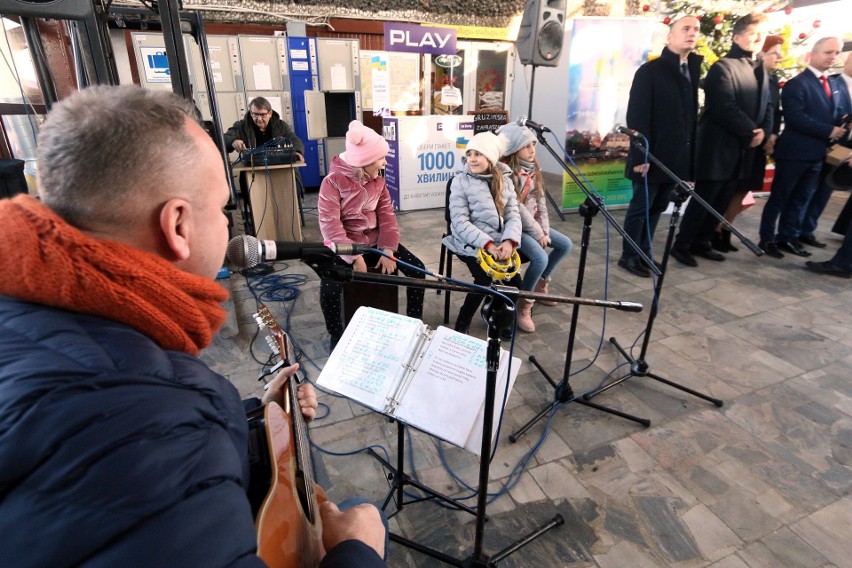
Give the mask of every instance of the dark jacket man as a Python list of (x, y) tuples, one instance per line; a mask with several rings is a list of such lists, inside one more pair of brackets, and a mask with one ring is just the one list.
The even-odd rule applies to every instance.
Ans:
[(764, 78), (766, 86), (757, 83), (752, 55), (735, 44), (728, 54), (711, 67), (704, 82), (705, 105), (698, 124), (696, 180), (725, 180), (738, 179), (749, 174), (754, 151), (749, 145), (757, 128), (763, 129), (765, 138), (772, 134), (774, 114), (768, 78)]
[[(760, 63), (753, 62), (753, 53), (760, 48), (764, 40), (762, 29), (767, 17), (762, 14), (749, 14), (737, 20), (733, 27), (732, 49), (711, 67), (704, 82), (705, 105), (698, 123), (695, 172), (695, 192), (720, 215), (724, 213), (741, 180), (750, 176), (755, 150), (772, 132), (773, 112), (767, 77)], [(721, 262), (725, 257), (712, 249), (711, 240), (716, 234), (717, 218), (693, 198), (687, 206), (671, 254), (679, 262), (688, 266), (697, 266), (695, 255)]]
[[(627, 106), (627, 126), (647, 136), (651, 152), (681, 179), (692, 180), (695, 142), (695, 117), (698, 107), (698, 77), (701, 73), (701, 63), (704, 58), (691, 52), (686, 60), (690, 76), (695, 77), (696, 81), (690, 81), (681, 73), (679, 56), (665, 47), (659, 57), (641, 66), (634, 77)], [(624, 171), (624, 176), (635, 181), (642, 178), (642, 174), (633, 170), (634, 166), (645, 163), (645, 153), (632, 147)], [(648, 181), (656, 183), (673, 181), (653, 164), (648, 172)]]
[[(642, 65), (635, 73), (630, 93), (626, 117), (627, 125), (647, 137), (650, 152), (682, 179), (693, 179), (694, 146), (698, 103), (698, 82), (702, 57), (692, 53), (700, 31), (698, 18), (687, 16), (673, 23), (667, 38), (667, 44), (659, 57)], [(675, 182), (655, 165), (645, 163), (645, 152), (632, 146), (626, 163), (625, 176), (633, 181), (633, 195), (624, 220), (624, 231), (648, 257), (652, 260), (652, 239), (661, 214), (667, 207)], [(649, 270), (629, 241), (625, 238), (618, 265), (634, 275), (645, 277), (650, 276)]]
[(252, 118), (251, 110), (247, 112), (242, 120), (236, 122), (224, 135), (227, 151), (234, 151), (233, 144), (234, 140), (242, 140), (248, 148), (255, 148), (268, 141), (281, 136), (285, 137), (292, 143), (294, 152), (304, 155), (304, 145), (290, 125), (281, 119), (277, 112), (270, 109), (271, 116), (265, 132), (261, 133)]
[[(696, 131), (696, 116), (698, 105), (698, 78), (703, 57), (693, 53), (688, 54), (687, 66), (692, 82), (681, 73), (680, 56), (665, 47), (659, 57), (642, 65), (635, 74), (630, 92), (626, 118), (628, 127), (645, 135), (648, 139), (651, 152), (679, 177), (686, 180), (693, 180), (694, 147)], [(634, 171), (634, 166), (645, 163), (644, 152), (632, 147), (626, 163), (625, 177), (635, 181), (642, 179), (641, 173)], [(647, 181), (656, 183), (673, 181), (658, 168), (651, 164)]]

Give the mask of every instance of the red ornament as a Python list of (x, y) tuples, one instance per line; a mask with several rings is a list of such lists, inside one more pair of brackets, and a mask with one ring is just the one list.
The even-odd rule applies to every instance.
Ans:
[(695, 17), (700, 23), (702, 20), (703, 16), (699, 15), (696, 15)]
[(789, 7), (785, 8), (784, 12), (786, 15), (790, 15), (792, 13), (793, 9), (792, 7)]
[(671, 22), (671, 18), (667, 16), (667, 17), (664, 18), (663, 22), (665, 25), (669, 25)]
[(714, 17), (714, 22), (715, 24), (719, 24), (723, 22), (723, 16), (719, 15), (718, 15)]
[(650, 9), (650, 5), (646, 4), (642, 6), (642, 10), (645, 12), (649, 11)]
[(805, 39), (807, 36), (807, 34), (803, 32), (798, 35), (799, 40), (800, 39)]
[(821, 25), (821, 20), (815, 20), (812, 25), (815, 29), (820, 27)]

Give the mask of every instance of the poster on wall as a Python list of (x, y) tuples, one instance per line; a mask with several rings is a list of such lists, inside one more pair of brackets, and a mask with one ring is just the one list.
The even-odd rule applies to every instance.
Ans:
[(148, 83), (170, 83), (171, 81), (169, 65), (167, 55), (163, 47), (150, 47), (142, 46), (139, 48), (145, 74), (145, 78)]
[[(570, 39), (568, 84), (568, 108), (565, 135), (566, 162), (574, 161), (585, 176), (584, 183), (602, 197), (607, 206), (629, 203), (632, 195), (631, 182), (624, 177), (625, 159), (629, 149), (629, 137), (614, 131), (616, 125), (624, 124), (630, 87), (635, 73), (639, 66), (659, 52), (652, 49), (656, 35), (667, 28), (658, 22), (645, 18), (579, 18), (574, 20)], [(562, 208), (575, 209), (584, 202), (586, 196), (567, 174), (563, 174)]]
[(445, 186), (455, 173), (461, 169), (461, 159), (474, 129), (474, 117), (469, 115), (455, 116), (432, 115), (428, 116), (404, 116), (383, 119), (383, 134), (390, 147), (385, 172), (388, 189), (395, 208), (403, 211), (445, 207)]

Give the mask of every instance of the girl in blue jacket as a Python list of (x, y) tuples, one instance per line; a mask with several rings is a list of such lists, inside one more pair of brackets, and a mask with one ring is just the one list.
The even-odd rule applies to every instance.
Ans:
[[(453, 178), (450, 188), (449, 204), (451, 232), (443, 241), (447, 248), (457, 255), (468, 267), (477, 285), (489, 286), (493, 280), (480, 265), (477, 255), (479, 249), (483, 249), (499, 261), (507, 261), (521, 242), (522, 227), (518, 203), (510, 176), (511, 172), (507, 166), (499, 161), (505, 140), (489, 131), (473, 136), (467, 145), (462, 171)], [(473, 317), (483, 298), (483, 294), (469, 293), (465, 299), (455, 323), (455, 329), (467, 334)], [(523, 280), (516, 274), (506, 284), (520, 288)], [(526, 301), (519, 300), (519, 310)]]

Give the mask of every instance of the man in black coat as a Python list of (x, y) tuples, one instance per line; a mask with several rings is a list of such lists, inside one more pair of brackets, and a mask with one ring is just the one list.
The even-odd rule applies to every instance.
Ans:
[(277, 112), (273, 110), (269, 101), (263, 97), (256, 97), (250, 102), (249, 110), (242, 120), (236, 122), (224, 135), (227, 150), (242, 152), (248, 149), (256, 148), (277, 138), (283, 137), (289, 140), (299, 161), (303, 161), (304, 145), (290, 125), (282, 119)]
[[(760, 65), (754, 62), (753, 55), (761, 46), (764, 39), (763, 28), (767, 19), (765, 15), (752, 13), (742, 17), (733, 24), (732, 50), (710, 68), (704, 84), (705, 105), (698, 124), (695, 171), (696, 185), (694, 191), (720, 213), (724, 213), (740, 179), (748, 177), (751, 171), (754, 151), (772, 131), (773, 116), (767, 78)], [(711, 242), (718, 220), (692, 199), (686, 208), (671, 255), (686, 266), (698, 266), (693, 254), (718, 262), (726, 258), (712, 249)]]
[[(698, 18), (686, 16), (671, 24), (666, 46), (659, 57), (642, 65), (635, 74), (630, 92), (626, 118), (628, 127), (647, 137), (650, 152), (682, 179), (693, 179), (694, 142), (696, 125), (698, 81), (702, 57), (692, 53), (701, 30)], [(633, 195), (626, 214), (623, 226), (626, 233), (652, 258), (651, 243), (660, 215), (667, 207), (675, 182), (657, 167), (646, 163), (644, 152), (632, 148), (626, 163), (625, 176), (633, 181)], [(630, 245), (624, 240), (622, 255), (618, 262), (619, 266), (637, 276), (648, 277), (650, 272)]]

